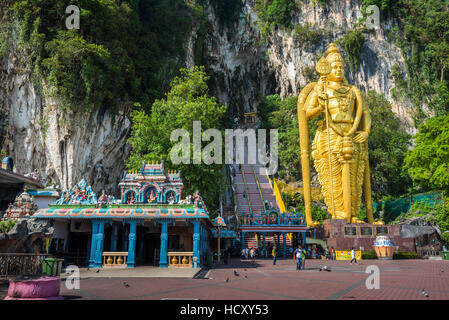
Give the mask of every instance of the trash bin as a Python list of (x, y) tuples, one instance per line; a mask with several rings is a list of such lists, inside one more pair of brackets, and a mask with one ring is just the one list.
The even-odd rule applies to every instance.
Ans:
[(441, 254), (442, 260), (449, 260), (449, 251), (442, 251)]
[(61, 272), (63, 259), (51, 258), (44, 258), (42, 262), (42, 273), (51, 276), (59, 276)]

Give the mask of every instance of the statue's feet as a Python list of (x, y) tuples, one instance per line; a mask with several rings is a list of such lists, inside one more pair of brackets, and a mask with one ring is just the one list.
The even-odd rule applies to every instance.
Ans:
[(320, 225), (320, 222), (318, 221), (314, 221), (312, 220), (309, 226), (310, 227), (315, 227)]
[(365, 223), (365, 221), (361, 220), (360, 219), (356, 217), (352, 217), (351, 222), (354, 223)]

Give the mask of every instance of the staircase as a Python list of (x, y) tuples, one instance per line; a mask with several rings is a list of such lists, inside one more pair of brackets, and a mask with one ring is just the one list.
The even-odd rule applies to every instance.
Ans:
[[(255, 234), (246, 234), (245, 236), (244, 243), (244, 247), (253, 248), (258, 248), (256, 239), (254, 235)], [(265, 242), (267, 249), (270, 245), (271, 248), (274, 243), (278, 244), (276, 241), (277, 239), (277, 235), (276, 237), (267, 235), (265, 238)], [(283, 234), (279, 234), (279, 240), (278, 252), (282, 253), (283, 247)], [(286, 236), (286, 245), (287, 251), (291, 246), (292, 248), (292, 244), (288, 236)], [(260, 234), (259, 241), (259, 246), (261, 247), (263, 242), (263, 238)]]

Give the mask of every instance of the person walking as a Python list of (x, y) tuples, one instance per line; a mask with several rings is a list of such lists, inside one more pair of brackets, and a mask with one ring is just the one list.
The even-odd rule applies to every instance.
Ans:
[(276, 246), (274, 246), (272, 251), (273, 261), (273, 265), (277, 264), (276, 263), (276, 261), (277, 253)]
[(296, 265), (296, 270), (301, 270), (302, 264), (302, 250), (300, 246), (299, 245), (296, 251), (295, 249)]
[(330, 250), (331, 255), (331, 259), (334, 260), (335, 260), (335, 250), (332, 246)]
[(295, 257), (293, 253), (293, 248), (291, 247), (290, 246), (289, 251), (291, 256), (293, 256), (293, 261), (295, 258)]
[(244, 259), (245, 257), (245, 250), (246, 249), (242, 248), (241, 253), (241, 259)]
[(249, 254), (249, 250), (247, 246), (245, 249), (245, 258), (247, 261)]
[(255, 248), (252, 248), (250, 252), (251, 262), (251, 264), (254, 264), (255, 262)]
[(351, 257), (352, 259), (350, 263), (352, 265), (354, 261), (357, 265), (358, 263), (356, 259), (356, 253), (354, 249), (354, 247), (352, 247), (351, 252)]

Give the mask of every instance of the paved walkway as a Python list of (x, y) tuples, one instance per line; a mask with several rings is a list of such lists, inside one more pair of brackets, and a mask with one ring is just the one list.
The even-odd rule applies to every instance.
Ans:
[[(351, 265), (346, 261), (306, 260), (306, 270), (297, 271), (293, 260), (278, 260), (274, 267), (271, 260), (259, 260), (253, 265), (247, 261), (232, 259), (229, 265), (220, 264), (211, 269), (206, 279), (178, 278), (165, 278), (113, 277), (109, 278), (93, 277), (81, 279), (80, 290), (67, 290), (62, 282), (61, 293), (68, 299), (129, 299), (133, 300), (148, 299), (189, 299), (212, 300), (222, 299), (243, 300), (273, 300), (277, 299), (300, 300), (316, 299), (323, 300), (389, 300), (396, 299), (419, 300), (449, 299), (449, 261), (415, 260), (393, 260), (389, 261), (363, 260), (360, 265)], [(368, 276), (365, 272), (367, 265), (377, 265), (380, 269), (380, 289), (368, 290), (365, 285)], [(318, 271), (324, 265), (330, 266), (331, 272)], [(425, 297), (421, 292), (424, 288), (430, 297)], [(130, 285), (125, 286), (124, 282)]]
[[(135, 268), (126, 268), (116, 269), (110, 268), (94, 269), (80, 268), (80, 279), (95, 278), (188, 278), (192, 278), (201, 270), (192, 268), (164, 268), (145, 266), (139, 266)], [(61, 277), (64, 277), (64, 274), (61, 274)]]

